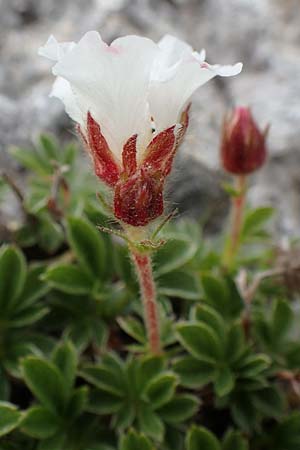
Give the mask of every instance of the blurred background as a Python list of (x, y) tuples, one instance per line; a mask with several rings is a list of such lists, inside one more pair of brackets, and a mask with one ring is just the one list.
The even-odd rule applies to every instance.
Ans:
[(18, 174), (18, 169), (10, 159), (7, 150), (10, 145), (30, 146), (41, 132), (49, 131), (64, 140), (74, 138), (73, 126), (58, 100), (48, 98), (53, 79), (51, 75), (49, 62), (37, 55), (37, 50), (52, 33), (59, 41), (78, 40), (87, 30), (96, 29), (108, 43), (119, 35), (132, 34), (144, 35), (157, 40), (168, 32), (186, 40), (197, 50), (206, 48), (208, 63), (227, 63), (244, 62), (244, 71), (240, 76), (230, 79), (216, 79), (198, 90), (193, 100), (191, 125), (184, 144), (177, 159), (175, 171), (169, 189), (169, 198), (180, 207), (181, 211), (207, 220), (211, 230), (215, 229), (224, 218), (228, 208), (228, 200), (220, 186), (222, 175), (218, 160), (220, 128), (225, 112), (234, 105), (250, 105), (261, 128), (271, 123), (269, 138), (269, 162), (253, 179), (250, 191), (250, 200), (254, 205), (269, 204), (276, 206), (279, 211), (276, 222), (277, 235), (299, 236), (300, 224), (300, 0), (0, 0), (0, 164), (2, 169)]

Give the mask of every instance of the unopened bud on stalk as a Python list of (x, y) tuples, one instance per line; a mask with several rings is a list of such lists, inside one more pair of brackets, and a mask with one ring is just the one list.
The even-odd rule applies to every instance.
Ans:
[(249, 108), (243, 107), (237, 107), (230, 115), (225, 118), (223, 127), (221, 147), (221, 158), (223, 167), (228, 172), (237, 175), (246, 175), (258, 170), (264, 163), (267, 155), (266, 140), (268, 126), (263, 132), (259, 129), (253, 117)]

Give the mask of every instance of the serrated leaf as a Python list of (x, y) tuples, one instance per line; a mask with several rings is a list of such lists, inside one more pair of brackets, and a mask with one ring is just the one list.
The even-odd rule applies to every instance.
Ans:
[(55, 365), (42, 359), (30, 356), (24, 359), (22, 363), (23, 373), (25, 381), (28, 386), (37, 398), (42, 404), (44, 406), (55, 413), (60, 413), (64, 410), (67, 394), (63, 377)]
[(18, 426), (21, 419), (21, 413), (17, 410), (16, 406), (10, 403), (0, 401), (0, 437), (6, 435)]
[(40, 439), (48, 438), (54, 435), (58, 430), (61, 424), (58, 417), (46, 408), (39, 406), (35, 406), (26, 411), (24, 416), (20, 425), (22, 429), (22, 431), (30, 436)]
[(203, 323), (183, 323), (176, 326), (179, 339), (183, 346), (196, 358), (211, 363), (222, 358), (222, 344), (217, 335), (212, 329)]
[(58, 265), (50, 267), (45, 273), (43, 278), (51, 287), (61, 291), (69, 294), (82, 295), (90, 293), (93, 285), (92, 280), (82, 269), (76, 266), (69, 264), (58, 264)]
[[(221, 450), (221, 446), (218, 440), (214, 435), (214, 434), (207, 429), (202, 427), (193, 426), (189, 431), (187, 435), (186, 444), (187, 450)], [(236, 450), (235, 448), (231, 450)]]
[(76, 217), (72, 217), (68, 219), (67, 230), (68, 237), (70, 244), (76, 255), (80, 263), (82, 268), (96, 278), (102, 278), (105, 271), (105, 245), (101, 235), (91, 223), (85, 219)]

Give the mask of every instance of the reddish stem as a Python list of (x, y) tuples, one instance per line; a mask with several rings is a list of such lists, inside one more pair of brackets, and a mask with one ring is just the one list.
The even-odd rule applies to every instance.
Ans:
[(236, 188), (241, 194), (233, 198), (232, 203), (232, 212), (231, 227), (229, 244), (226, 251), (225, 256), (225, 264), (228, 268), (231, 266), (239, 248), (242, 227), (246, 196), (246, 176), (242, 175), (238, 175), (236, 179)]
[(140, 286), (144, 309), (145, 320), (151, 353), (155, 354), (159, 354), (161, 350), (160, 343), (159, 321), (158, 310), (156, 300), (156, 290), (154, 282), (150, 255), (145, 254), (141, 254), (133, 251), (132, 254), (133, 259), (136, 269)]

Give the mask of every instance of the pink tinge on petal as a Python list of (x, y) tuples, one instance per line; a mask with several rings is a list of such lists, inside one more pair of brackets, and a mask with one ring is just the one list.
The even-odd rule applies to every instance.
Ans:
[(115, 45), (107, 45), (106, 43), (105, 48), (108, 53), (116, 54), (117, 55), (121, 53), (121, 48)]
[(87, 138), (88, 146), (93, 158), (95, 171), (96, 175), (103, 181), (107, 184), (111, 186), (115, 185), (119, 179), (120, 175), (120, 169), (111, 152), (107, 143), (102, 133), (99, 125), (93, 118), (88, 111), (87, 120)]
[(137, 134), (131, 136), (125, 144), (123, 148), (122, 156), (122, 160), (123, 164), (124, 174), (129, 177), (135, 173), (137, 169), (136, 152), (137, 152), (136, 147), (137, 138)]

